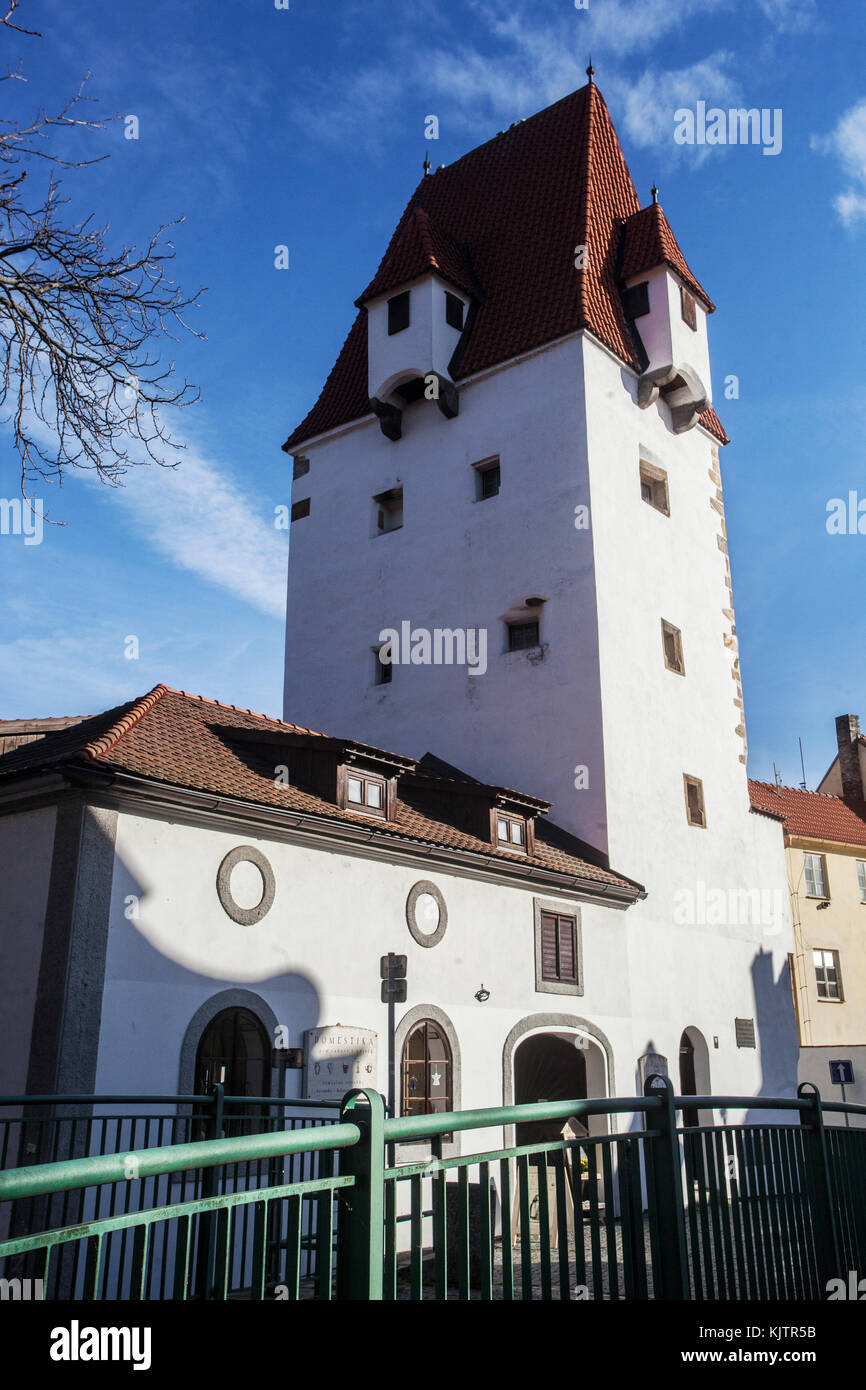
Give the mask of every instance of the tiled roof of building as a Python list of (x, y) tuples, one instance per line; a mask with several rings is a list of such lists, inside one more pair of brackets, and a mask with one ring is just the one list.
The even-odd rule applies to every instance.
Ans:
[(866, 802), (852, 800), (817, 792), (786, 787), (777, 787), (773, 784), (749, 780), (751, 802), (755, 809), (770, 812), (783, 817), (785, 830), (789, 835), (850, 845), (866, 846)]
[[(433, 269), (480, 299), (454, 379), (460, 380), (581, 329), (588, 329), (621, 359), (641, 371), (624, 313), (618, 286), (624, 226), (633, 220), (636, 229), (628, 243), (633, 260), (645, 260), (652, 247), (682, 275), (710, 310), (711, 303), (689, 269), (662, 213), (663, 228), (657, 228), (657, 214), (641, 222), (640, 203), (606, 104), (595, 84), (589, 84), (421, 180), (404, 212), (378, 270), (359, 303)], [(316, 404), (282, 447), (291, 451), (309, 439), (368, 414), (366, 312), (361, 309)], [(728, 440), (713, 411), (707, 411), (700, 422), (723, 442)], [(576, 247), (587, 247), (585, 269), (575, 270)]]
[[(447, 815), (447, 779), (443, 778), (442, 815), (432, 812), (430, 797), (421, 798), (423, 809), (413, 803), (412, 786), (398, 790), (395, 817), (387, 822), (342, 809), (302, 786), (283, 786), (275, 777), (274, 735), (301, 735), (326, 741), (325, 734), (160, 685), (143, 697), (46, 736), (37, 743), (17, 748), (0, 758), (0, 781), (27, 773), (89, 765), (130, 774), (154, 781), (271, 807), (351, 823), (383, 838), (416, 841), (568, 875), (628, 894), (641, 891), (637, 884), (583, 857), (580, 842), (540, 818), (536, 818), (536, 848), (533, 856), (513, 854), (450, 824)], [(428, 762), (422, 769), (426, 781), (436, 775)], [(260, 744), (249, 736), (256, 731), (263, 735)], [(347, 740), (355, 750), (366, 746)]]
[(715, 307), (691, 271), (660, 205), (654, 202), (628, 218), (624, 228), (622, 247), (621, 278), (627, 280), (649, 271), (662, 264), (670, 266), (689, 287), (709, 312), (714, 312)]

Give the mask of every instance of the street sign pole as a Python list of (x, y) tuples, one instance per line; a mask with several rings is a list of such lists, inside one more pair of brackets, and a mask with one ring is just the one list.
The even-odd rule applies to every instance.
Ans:
[[(395, 1006), (397, 1002), (405, 1002), (407, 998), (407, 956), (390, 953), (380, 958), (381, 998), (388, 1006), (388, 1109), (389, 1117), (395, 1117), (396, 1109)], [(388, 1163), (393, 1166), (395, 1154), (394, 1144), (388, 1144)]]

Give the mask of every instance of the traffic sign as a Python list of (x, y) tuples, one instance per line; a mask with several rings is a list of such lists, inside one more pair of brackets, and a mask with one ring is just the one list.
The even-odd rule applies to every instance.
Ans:
[(830, 1078), (832, 1084), (844, 1086), (854, 1084), (853, 1062), (848, 1059), (829, 1060)]

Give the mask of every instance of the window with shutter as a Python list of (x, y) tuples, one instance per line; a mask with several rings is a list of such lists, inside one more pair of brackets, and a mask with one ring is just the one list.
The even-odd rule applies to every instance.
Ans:
[(568, 912), (561, 912), (557, 903), (536, 898), (534, 902), (536, 990), (541, 993), (553, 993), (582, 995), (584, 991), (583, 981), (580, 930), (580, 910), (575, 908)]

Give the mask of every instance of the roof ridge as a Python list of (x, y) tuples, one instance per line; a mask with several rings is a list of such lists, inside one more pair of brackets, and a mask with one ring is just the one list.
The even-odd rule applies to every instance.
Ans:
[(265, 719), (269, 721), (299, 732), (327, 738), (332, 736), (324, 734), (321, 730), (313, 729), (280, 719), (279, 717), (232, 704), (184, 690), (167, 686), (162, 686), (163, 692), (182, 696), (184, 698), (250, 715), (255, 718)]
[(132, 727), (136, 725), (162, 697), (169, 689), (166, 685), (161, 683), (140, 699), (99, 738), (88, 742), (80, 751), (81, 756), (94, 760), (102, 757), (114, 747)]
[(749, 778), (750, 785), (767, 788), (777, 794), (783, 791), (791, 792), (797, 795), (820, 797), (836, 801), (849, 806), (852, 800), (856, 802), (857, 798), (849, 798), (833, 793), (827, 793), (807, 788), (789, 786), (785, 784), (775, 784)]

